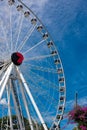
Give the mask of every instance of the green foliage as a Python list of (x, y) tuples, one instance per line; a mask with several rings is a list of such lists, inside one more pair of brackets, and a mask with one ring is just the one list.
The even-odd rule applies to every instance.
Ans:
[[(76, 126), (73, 130), (77, 130)], [(78, 130), (79, 130), (79, 129), (78, 128)]]
[[(73, 110), (69, 112), (68, 116), (69, 118), (69, 122), (73, 123), (77, 123), (78, 125), (78, 130), (87, 130), (87, 107), (83, 107), (77, 106), (77, 107), (73, 109)], [(76, 128), (73, 129), (76, 130)]]
[(75, 130), (77, 130), (77, 128), (72, 129)]
[[(5, 116), (3, 118), (0, 118), (0, 130), (2, 129), (2, 130), (6, 130), (7, 126), (9, 126), (10, 125), (10, 121), (8, 116)], [(13, 129), (16, 130), (18, 129), (17, 123), (18, 123), (17, 117), (15, 115), (12, 115), (12, 123), (13, 123)], [(30, 127), (28, 120), (25, 117), (23, 117), (23, 120), (24, 120), (24, 125), (25, 125), (25, 128), (26, 130), (31, 130)], [(37, 124), (37, 126), (39, 130), (45, 130), (43, 129), (42, 125), (39, 124)], [(36, 126), (33, 120), (32, 120), (34, 128), (36, 128)], [(8, 127), (8, 130), (10, 130), (10, 128)], [(7, 124), (9, 124), (7, 125)]]

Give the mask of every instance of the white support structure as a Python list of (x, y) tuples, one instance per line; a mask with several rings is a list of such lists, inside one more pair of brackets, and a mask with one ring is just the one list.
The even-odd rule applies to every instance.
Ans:
[(1, 86), (5, 79), (9, 71), (10, 66), (9, 65), (3, 76), (1, 80), (0, 81), (0, 86)]
[(20, 126), (20, 130), (25, 130), (25, 128), (23, 128), (20, 115), (17, 104), (15, 97), (14, 91), (13, 90), (13, 89), (12, 85), (13, 87), (12, 80), (11, 78), (11, 87), (13, 99), (15, 107), (16, 112), (18, 119), (18, 121)]
[(31, 130), (34, 130), (32, 121), (29, 111), (28, 106), (24, 92), (23, 87), (23, 85), (21, 81), (19, 81), (21, 93), (22, 93), (22, 96), (24, 100), (23, 100), (25, 107), (28, 118), (29, 123)]
[(28, 95), (35, 110), (39, 118), (42, 125), (44, 129), (44, 130), (48, 130), (48, 129), (44, 121), (38, 108), (35, 102), (33, 97), (27, 84), (22, 74), (19, 70), (17, 66), (17, 71), (23, 84)]
[[(7, 90), (8, 102), (8, 111), (10, 122), (10, 126), (11, 130), (13, 130), (13, 126), (11, 113), (11, 112), (10, 99), (10, 86), (7, 86)], [(8, 87), (9, 87), (9, 88), (8, 89)]]
[[(5, 77), (2, 87), (1, 85), (0, 94), (0, 101), (2, 97), (4, 91), (9, 78), (11, 72), (13, 67), (13, 62), (8, 68), (5, 74), (4, 73)], [(3, 77), (4, 77), (4, 76), (3, 75)]]
[(4, 74), (1, 80), (0, 81), (0, 87), (4, 81), (9, 70), (9, 67)]

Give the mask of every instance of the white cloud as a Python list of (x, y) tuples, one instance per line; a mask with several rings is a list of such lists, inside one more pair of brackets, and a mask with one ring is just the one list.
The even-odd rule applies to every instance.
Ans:
[[(87, 105), (87, 95), (86, 97), (80, 98), (78, 100), (78, 105), (82, 106)], [(73, 109), (75, 102), (75, 100), (71, 100), (67, 102), (66, 103), (66, 109), (69, 109), (67, 110)]]
[[(26, 4), (28, 5), (26, 6), (33, 7), (34, 7), (35, 10), (38, 11), (42, 11), (42, 10), (46, 4), (47, 4), (49, 0), (35, 0), (37, 1), (33, 0), (29, 0), (28, 2), (28, 0), (24, 1), (26, 0), (22, 1)], [(36, 9), (37, 9), (38, 10), (36, 10)]]
[(4, 98), (0, 101), (0, 105), (7, 105), (7, 103), (6, 98)]
[(87, 105), (87, 97), (85, 97), (80, 99), (79, 98), (78, 102), (81, 106), (86, 105)]

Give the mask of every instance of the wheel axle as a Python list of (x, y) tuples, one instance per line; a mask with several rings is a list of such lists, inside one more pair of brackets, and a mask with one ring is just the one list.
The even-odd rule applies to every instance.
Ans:
[(11, 59), (13, 63), (17, 66), (21, 65), (24, 59), (24, 57), (21, 53), (17, 52), (15, 52), (11, 55)]

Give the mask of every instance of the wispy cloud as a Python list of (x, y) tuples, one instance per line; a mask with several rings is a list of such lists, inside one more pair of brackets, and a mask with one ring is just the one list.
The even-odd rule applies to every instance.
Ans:
[(28, 6), (33, 8), (33, 9), (37, 11), (35, 12), (41, 11), (42, 12), (45, 6), (49, 1), (50, 0), (39, 0), (33, 1), (35, 0), (28, 0), (30, 1), (26, 0), (27, 1), (24, 0), (23, 2), (28, 5)]
[(0, 101), (0, 105), (6, 105), (7, 107), (7, 103), (6, 98), (4, 98)]
[[(73, 109), (73, 108), (75, 104), (75, 100), (69, 100), (71, 101), (67, 101), (66, 104), (66, 110), (68, 110), (68, 111), (72, 109)], [(86, 97), (80, 98), (78, 100), (78, 105), (83, 106), (87, 105), (87, 95)]]

